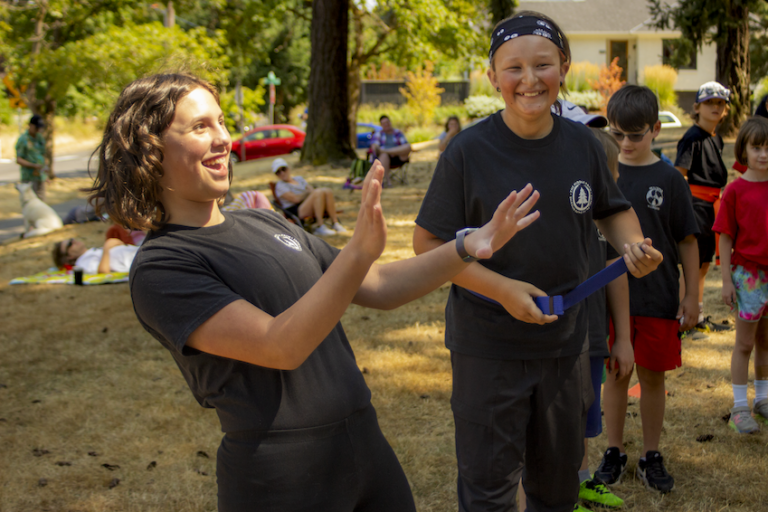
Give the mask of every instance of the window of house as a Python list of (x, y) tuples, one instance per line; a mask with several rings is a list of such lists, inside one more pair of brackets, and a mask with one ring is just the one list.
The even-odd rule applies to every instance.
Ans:
[(663, 39), (663, 46), (662, 63), (670, 66), (676, 69), (693, 70), (697, 70), (697, 53), (696, 49), (690, 41), (679, 39)]

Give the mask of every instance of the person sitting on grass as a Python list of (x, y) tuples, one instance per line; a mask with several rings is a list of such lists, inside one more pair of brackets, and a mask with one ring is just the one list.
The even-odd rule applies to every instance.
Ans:
[[(275, 188), (275, 193), (283, 208), (302, 219), (313, 216), (315, 221), (312, 227), (312, 233), (319, 236), (328, 236), (347, 232), (338, 220), (333, 192), (330, 188), (315, 188), (308, 184), (304, 178), (297, 176), (293, 177), (286, 161), (281, 158), (276, 158), (272, 164), (272, 170), (279, 179)], [(332, 223), (332, 230), (324, 225), (324, 216), (328, 216)]]
[(450, 116), (447, 120), (445, 126), (445, 131), (438, 136), (439, 141), (439, 155), (444, 152), (455, 135), (456, 135), (462, 130), (459, 118), (456, 116)]
[(400, 167), (409, 161), (408, 157), (412, 150), (411, 146), (401, 131), (393, 128), (389, 116), (383, 115), (380, 118), (381, 131), (374, 132), (372, 136), (370, 149), (373, 159), (378, 159), (383, 166), (385, 171), (383, 185), (385, 189), (391, 187), (391, 169)]
[(82, 240), (75, 238), (70, 238), (54, 244), (52, 254), (55, 266), (61, 270), (67, 267), (82, 267), (84, 274), (100, 274), (114, 272), (129, 272), (131, 265), (139, 247), (134, 245), (128, 245), (118, 238), (108, 238), (102, 248), (88, 248)]

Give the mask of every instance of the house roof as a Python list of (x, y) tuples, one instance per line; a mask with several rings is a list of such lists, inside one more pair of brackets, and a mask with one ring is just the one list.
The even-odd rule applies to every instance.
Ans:
[(543, 13), (554, 19), (566, 34), (584, 33), (649, 32), (656, 32), (655, 28), (645, 25), (651, 18), (647, 0), (530, 0), (520, 2), (516, 11), (531, 10)]

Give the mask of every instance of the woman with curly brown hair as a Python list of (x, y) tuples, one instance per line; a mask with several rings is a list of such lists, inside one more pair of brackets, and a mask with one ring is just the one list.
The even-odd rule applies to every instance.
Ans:
[(431, 291), (464, 268), (475, 257), (486, 258), (539, 215), (527, 214), (539, 196), (528, 186), (504, 199), (490, 223), (429, 254), (384, 265), (375, 264), (386, 243), (386, 226), (380, 203), (383, 167), (377, 162), (365, 180), (356, 230), (341, 252), (265, 209), (221, 213), (217, 201), (227, 192), (232, 174), (228, 166), (231, 144), (215, 88), (196, 77), (169, 73), (140, 79), (125, 87), (109, 119), (100, 150), (100, 167), (92, 196), (118, 223), (150, 231), (131, 267), (130, 286), (134, 307), (141, 324), (170, 351), (200, 405), (216, 409), (224, 435), (217, 457), (218, 505), (221, 511), (257, 510), (406, 511), (415, 509), (406, 477), (380, 430), (367, 388), (339, 320), (350, 303), (389, 310)]

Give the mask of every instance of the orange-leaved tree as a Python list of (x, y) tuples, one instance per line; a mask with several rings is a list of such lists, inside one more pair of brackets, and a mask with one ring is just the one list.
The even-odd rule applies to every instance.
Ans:
[(593, 89), (599, 92), (603, 100), (601, 109), (605, 110), (608, 101), (612, 95), (622, 87), (626, 83), (621, 78), (623, 70), (618, 64), (619, 57), (615, 57), (609, 66), (602, 65), (600, 69), (598, 80), (590, 80), (590, 84)]

